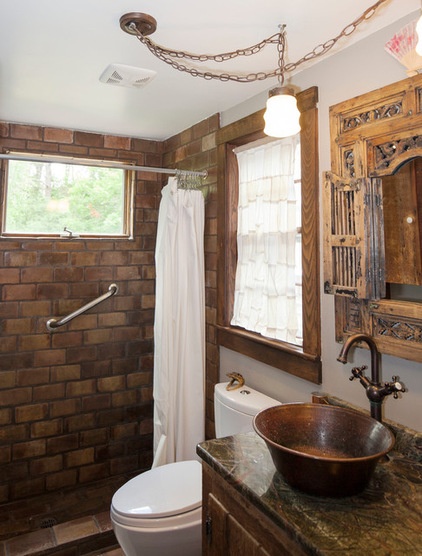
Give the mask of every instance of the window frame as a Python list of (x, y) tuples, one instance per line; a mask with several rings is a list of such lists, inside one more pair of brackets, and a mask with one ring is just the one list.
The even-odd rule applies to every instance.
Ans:
[(319, 205), (318, 132), (317, 113), (318, 90), (316, 86), (297, 94), (298, 107), (301, 113), (301, 130), (300, 134), (301, 148), (302, 210), (302, 251), (303, 347), (267, 338), (255, 333), (230, 325), (234, 296), (234, 287), (237, 259), (237, 236), (238, 174), (236, 156), (233, 152), (233, 148), (252, 142), (265, 136), (264, 131), (263, 109), (224, 127), (217, 132), (217, 159), (218, 165), (217, 188), (217, 237), (218, 249), (217, 272), (217, 341), (220, 345), (248, 356), (291, 374), (317, 384), (321, 383), (320, 265), (319, 248)]
[(102, 159), (81, 158), (79, 159), (72, 156), (58, 156), (56, 161), (54, 155), (46, 157), (46, 155), (28, 154), (27, 152), (13, 151), (8, 151), (10, 158), (4, 159), (3, 162), (2, 174), (4, 182), (1, 200), (1, 222), (0, 237), (7, 238), (28, 238), (57, 239), (62, 240), (68, 237), (61, 234), (43, 233), (13, 232), (6, 232), (4, 228), (6, 220), (7, 200), (9, 186), (8, 177), (9, 161), (12, 160), (24, 162), (59, 163), (80, 166), (88, 166), (102, 168), (114, 168), (122, 170), (124, 178), (123, 186), (124, 190), (123, 229), (121, 234), (79, 233), (78, 230), (73, 230), (76, 236), (69, 236), (69, 239), (133, 239), (133, 203), (135, 176), (135, 170), (120, 168), (122, 161), (112, 160), (106, 161)]

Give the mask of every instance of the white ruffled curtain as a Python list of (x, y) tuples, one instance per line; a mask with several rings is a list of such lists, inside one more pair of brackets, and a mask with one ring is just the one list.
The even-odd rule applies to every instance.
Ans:
[(168, 183), (163, 189), (159, 212), (156, 251), (156, 302), (154, 332), (155, 345), (154, 350), (154, 466), (196, 458), (196, 444), (204, 440), (205, 326), (204, 238), (204, 199), (201, 191), (177, 189), (177, 178), (170, 178)]
[(239, 168), (238, 233), (237, 237), (238, 257), (235, 285), (234, 312), (231, 324), (259, 333), (264, 336), (300, 345), (302, 340), (301, 305), (301, 261), (297, 238), (300, 225), (300, 201), (295, 183), (295, 171), (298, 161), (300, 135), (288, 138), (241, 147), (235, 150)]

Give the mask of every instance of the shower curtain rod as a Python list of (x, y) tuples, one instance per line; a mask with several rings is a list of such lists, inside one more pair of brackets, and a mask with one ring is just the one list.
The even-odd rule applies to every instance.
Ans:
[(147, 172), (160, 173), (174, 175), (186, 175), (206, 178), (208, 174), (207, 171), (197, 171), (173, 169), (132, 165), (130, 164), (125, 164), (106, 160), (94, 161), (91, 159), (72, 157), (65, 157), (46, 155), (42, 154), (35, 156), (25, 155), (10, 153), (4, 154), (0, 153), (0, 159), (20, 160), (36, 162), (44, 161), (45, 162), (56, 163), (75, 164), (89, 166), (104, 167), (138, 171), (143, 172)]

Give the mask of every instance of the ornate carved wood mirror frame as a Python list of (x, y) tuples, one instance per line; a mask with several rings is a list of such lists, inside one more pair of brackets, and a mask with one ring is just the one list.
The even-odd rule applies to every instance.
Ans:
[[(422, 75), (418, 75), (330, 107), (331, 155), (331, 172), (325, 173), (324, 196), (324, 292), (335, 294), (336, 341), (342, 341), (349, 335), (361, 331), (374, 337), (381, 352), (411, 360), (422, 362), (422, 298), (410, 301), (386, 298), (386, 289), (383, 204), (382, 188), (387, 176), (394, 174), (407, 162), (422, 156)], [(419, 244), (411, 249), (416, 252), (420, 270), (421, 244), (418, 230)]]

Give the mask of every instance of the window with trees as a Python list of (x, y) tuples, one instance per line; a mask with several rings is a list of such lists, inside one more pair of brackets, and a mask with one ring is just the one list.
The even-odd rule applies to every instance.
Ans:
[(6, 168), (3, 204), (2, 235), (7, 236), (82, 236), (99, 237), (108, 236), (127, 237), (131, 236), (130, 209), (133, 173), (119, 168), (100, 166), (98, 161), (82, 161), (76, 164), (73, 158), (67, 162), (37, 160), (31, 156), (31, 160), (11, 159), (7, 161)]

